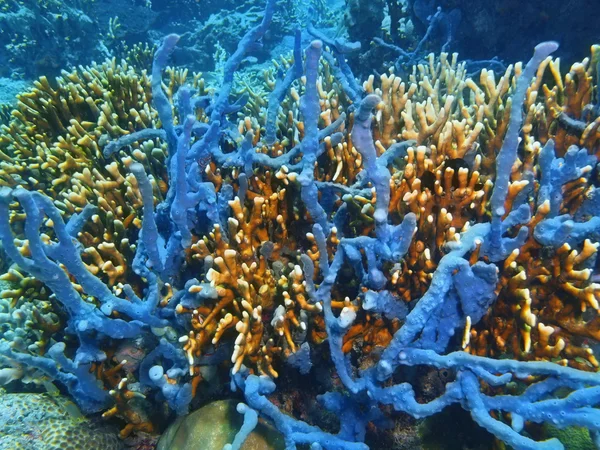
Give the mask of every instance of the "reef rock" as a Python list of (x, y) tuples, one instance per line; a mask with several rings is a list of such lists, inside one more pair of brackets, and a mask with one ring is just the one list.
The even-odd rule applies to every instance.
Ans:
[[(196, 450), (200, 447), (204, 450), (221, 450), (226, 443), (231, 443), (243, 422), (243, 416), (236, 411), (236, 401), (230, 400), (223, 400), (211, 403), (186, 416), (180, 418), (168, 428), (158, 443), (157, 450)], [(241, 450), (277, 450), (285, 448), (283, 438), (274, 428), (260, 420), (258, 425), (242, 445)]]

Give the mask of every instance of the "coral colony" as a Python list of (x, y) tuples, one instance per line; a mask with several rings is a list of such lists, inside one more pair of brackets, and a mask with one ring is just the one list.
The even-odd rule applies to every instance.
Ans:
[[(309, 26), (313, 41), (303, 49), (298, 31), (292, 56), (265, 80), (271, 91), (264, 105), (234, 90), (236, 70), (268, 30), (276, 2), (268, 0), (261, 23), (247, 32), (226, 64), (218, 90), (207, 89), (199, 77), (186, 84), (186, 74), (166, 66), (179, 38), (169, 34), (156, 51), (150, 79), (114, 62), (63, 73), (55, 89), (43, 78), (24, 96), (0, 142), (2, 165), (0, 199), (0, 236), (5, 254), (14, 263), (1, 278), (15, 287), (3, 293), (10, 328), (0, 344), (2, 382), (45, 378), (66, 389), (84, 412), (120, 417), (126, 424), (120, 435), (156, 429), (136, 400), (164, 404), (179, 415), (187, 413), (209, 366), (228, 364), (232, 391), (246, 399), (237, 406), (245, 422), (230, 448), (239, 448), (261, 416), (281, 431), (288, 449), (307, 443), (313, 449), (364, 449), (367, 426), (384, 427), (395, 410), (422, 419), (458, 403), (479, 425), (515, 449), (562, 449), (558, 439), (536, 441), (526, 430), (530, 423), (585, 427), (600, 446), (600, 379), (592, 342), (600, 339), (599, 290), (593, 275), (600, 235), (600, 207), (596, 169), (600, 140), (600, 111), (594, 101), (594, 77), (600, 60), (597, 49), (563, 78), (553, 57), (557, 43), (539, 43), (527, 65), (509, 66), (501, 75), (483, 69), (478, 80), (470, 79), (456, 55), (430, 56), (403, 79), (391, 72), (358, 82), (345, 59), (360, 46), (331, 38)], [(272, 400), (281, 371), (312, 372), (315, 352), (325, 349), (336, 376), (336, 389), (319, 396), (319, 403), (338, 417), (337, 434), (301, 420)], [(435, 399), (420, 402), (406, 372), (408, 366), (447, 369), (455, 374)]]

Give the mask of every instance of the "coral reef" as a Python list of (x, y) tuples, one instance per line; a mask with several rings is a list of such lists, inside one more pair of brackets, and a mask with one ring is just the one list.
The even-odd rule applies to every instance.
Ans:
[(84, 418), (73, 403), (69, 399), (57, 395), (39, 394), (10, 394), (0, 391), (0, 449), (55, 450), (76, 450), (80, 449), (101, 450), (120, 450), (124, 448), (123, 444), (115, 434), (114, 430), (104, 425), (94, 424)]
[[(0, 55), (6, 63), (0, 72), (0, 76), (13, 78), (24, 77), (29, 79), (44, 73), (57, 73), (60, 69), (85, 61), (90, 57), (99, 56), (105, 51), (100, 44), (96, 31), (93, 26), (94, 22), (89, 14), (92, 1), (79, 2), (39, 1), (31, 2), (3, 1), (0, 16)], [(77, 7), (72, 3), (81, 3), (87, 11)]]
[[(163, 35), (176, 29), (183, 37), (175, 56), (180, 64), (185, 64), (192, 70), (208, 71), (215, 69), (213, 60), (221, 53), (231, 54), (248, 26), (260, 16), (262, 7), (251, 1), (215, 1), (177, 0), (173, 1), (67, 0), (63, 1), (49, 0), (30, 1), (10, 0), (0, 2), (0, 56), (5, 63), (0, 70), (0, 77), (21, 81), (31, 81), (40, 76), (52, 77), (60, 74), (62, 70), (109, 58), (126, 58), (139, 45), (152, 46), (158, 44)], [(305, 27), (311, 23), (321, 26), (333, 27), (337, 25), (335, 16), (343, 7), (343, 0), (328, 2), (313, 0), (300, 3), (287, 0), (278, 0), (279, 10), (270, 31), (261, 44), (265, 48), (256, 55), (268, 61), (272, 50), (284, 36), (293, 32), (298, 25)], [(159, 19), (168, 15), (169, 21)], [(148, 69), (149, 64), (140, 67)]]
[[(312, 40), (304, 50), (300, 31), (295, 34), (292, 55), (282, 57), (256, 90), (235, 75), (266, 34), (277, 10), (277, 1), (268, 0), (258, 23), (249, 28), (221, 66), (219, 83), (209, 90), (201, 76), (167, 67), (180, 38), (170, 33), (155, 51), (151, 74), (115, 60), (63, 73), (54, 88), (44, 77), (22, 96), (0, 139), (0, 241), (13, 264), (2, 278), (14, 285), (3, 293), (7, 324), (0, 340), (4, 382), (53, 380), (71, 395), (83, 411), (121, 420), (121, 437), (158, 431), (170, 411), (182, 417), (192, 407), (213, 400), (203, 392), (235, 398), (242, 425), (228, 448), (240, 448), (261, 418), (278, 428), (287, 449), (310, 443), (313, 449), (364, 449), (379, 433), (397, 441), (417, 441), (414, 435), (399, 426), (383, 432), (393, 420), (430, 417), (451, 406), (459, 406), (498, 440), (517, 449), (564, 448), (558, 439), (545, 439), (537, 424), (586, 427), (594, 443), (600, 441), (600, 382), (595, 354), (600, 290), (595, 273), (600, 226), (596, 173), (598, 150), (598, 49), (562, 77), (552, 41), (539, 44), (529, 62), (471, 76), (456, 54), (431, 55), (402, 74), (392, 70), (359, 82), (347, 60), (361, 47), (309, 25)], [(300, 406), (314, 401), (331, 415), (321, 428)], [(280, 381), (299, 375), (316, 383), (313, 390), (297, 393)], [(225, 377), (230, 381), (230, 393), (221, 387)]]

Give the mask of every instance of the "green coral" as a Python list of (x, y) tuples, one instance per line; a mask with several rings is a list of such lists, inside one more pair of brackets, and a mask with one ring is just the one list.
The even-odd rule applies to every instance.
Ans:
[(556, 438), (561, 441), (565, 448), (565, 450), (595, 450), (596, 448), (590, 436), (588, 429), (580, 427), (569, 427), (561, 429), (550, 425), (546, 423), (543, 428), (544, 439)]

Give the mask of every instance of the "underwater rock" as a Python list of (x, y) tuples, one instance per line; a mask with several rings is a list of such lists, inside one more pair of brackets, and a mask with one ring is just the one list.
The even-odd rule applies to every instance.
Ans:
[[(236, 411), (236, 401), (230, 400), (221, 400), (209, 404), (184, 417), (178, 418), (166, 431), (158, 443), (157, 450), (195, 450), (199, 448), (206, 450), (221, 450), (225, 444), (232, 442), (243, 423), (243, 416)], [(242, 445), (241, 450), (277, 450), (285, 447), (282, 437), (273, 427), (260, 420), (258, 425)]]
[(492, 448), (496, 448), (493, 435), (474, 423), (470, 415), (461, 408), (455, 405), (449, 408), (439, 415), (430, 417), (422, 421), (418, 426), (418, 430), (422, 443), (422, 448), (429, 450), (456, 450), (460, 449), (479, 450), (484, 450)]
[(381, 34), (381, 25), (384, 18), (384, 8), (385, 4), (383, 0), (376, 0), (367, 2), (363, 0), (351, 0), (347, 2), (347, 8), (345, 16), (345, 23), (351, 41), (360, 41), (364, 49), (367, 49), (373, 37), (379, 37)]
[[(549, 0), (542, 2), (522, 2), (515, 0), (500, 2), (491, 2), (484, 0), (442, 0), (438, 4), (445, 12), (455, 8), (460, 10), (462, 17), (461, 27), (457, 30), (456, 43), (451, 49), (460, 53), (463, 58), (484, 59), (496, 54), (502, 61), (527, 58), (527, 50), (539, 42), (560, 37), (561, 49), (558, 53), (570, 64), (577, 59), (577, 55), (584, 53), (597, 39), (597, 24), (600, 17), (600, 11), (593, 0)], [(561, 30), (577, 30), (576, 33), (561, 32)], [(509, 36), (518, 36), (518, 39), (510, 39)]]
[[(183, 33), (179, 44), (179, 48), (174, 51), (174, 59), (180, 64), (188, 64), (196, 70), (208, 71), (206, 69), (222, 72), (224, 64), (228, 56), (236, 50), (238, 42), (248, 28), (260, 18), (260, 12), (252, 8), (247, 8), (239, 6), (237, 11), (220, 11), (211, 15), (206, 19), (195, 22), (193, 28), (187, 33)], [(260, 52), (254, 53), (253, 57), (262, 54), (262, 59), (269, 55), (262, 48)]]
[(159, 14), (151, 9), (147, 4), (137, 4), (134, 2), (125, 2), (118, 0), (107, 0), (100, 2), (95, 2), (90, 6), (92, 13), (101, 29), (110, 29), (109, 21), (120, 18), (122, 19), (115, 23), (113, 21), (112, 32), (113, 36), (108, 39), (116, 41), (112, 44), (119, 45), (125, 42), (133, 44), (145, 40), (149, 30), (157, 26), (157, 21)]
[(97, 425), (89, 421), (82, 416), (75, 404), (65, 397), (45, 394), (8, 394), (0, 390), (0, 450), (26, 449), (31, 450), (120, 450), (124, 448), (114, 429), (103, 424)]

